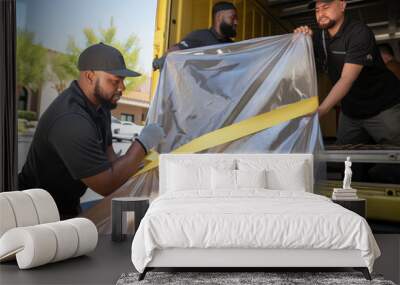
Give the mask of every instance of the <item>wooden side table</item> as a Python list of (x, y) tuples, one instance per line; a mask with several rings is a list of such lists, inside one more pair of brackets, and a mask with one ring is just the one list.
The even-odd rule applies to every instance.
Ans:
[(352, 211), (356, 213), (364, 218), (366, 218), (366, 200), (364, 199), (344, 200), (338, 200), (332, 199), (333, 202), (338, 204), (347, 209)]
[(123, 222), (122, 218), (124, 212), (129, 211), (133, 211), (135, 215), (135, 233), (138, 228), (140, 223), (146, 212), (149, 206), (149, 198), (143, 197), (121, 197), (117, 198), (113, 198), (111, 208), (112, 214), (111, 212), (112, 224), (112, 241), (122, 241), (127, 237), (122, 232), (122, 228)]

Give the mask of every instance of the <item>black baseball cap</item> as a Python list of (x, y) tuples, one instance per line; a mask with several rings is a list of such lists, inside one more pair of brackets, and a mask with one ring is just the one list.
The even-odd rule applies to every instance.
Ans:
[(78, 69), (81, 71), (91, 70), (96, 71), (103, 71), (117, 76), (126, 77), (137, 77), (142, 75), (137, 72), (127, 69), (123, 56), (120, 51), (113, 47), (103, 43), (99, 43), (91, 46), (87, 48), (80, 54), (78, 62)]
[(308, 9), (315, 9), (316, 2), (320, 1), (318, 2), (329, 3), (335, 1), (333, 0), (313, 0), (315, 1), (310, 1), (310, 3), (308, 5)]

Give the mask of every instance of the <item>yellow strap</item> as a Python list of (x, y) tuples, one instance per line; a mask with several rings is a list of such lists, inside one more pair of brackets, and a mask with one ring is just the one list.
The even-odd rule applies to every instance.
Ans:
[[(315, 96), (310, 98), (302, 100), (298, 102), (286, 105), (276, 109), (250, 118), (223, 128), (210, 132), (192, 140), (192, 141), (179, 147), (170, 153), (183, 154), (195, 153), (223, 144), (236, 140), (282, 123), (308, 114), (314, 113), (318, 107), (318, 97)], [(150, 161), (143, 169), (136, 173), (136, 176), (148, 171), (158, 166), (158, 153), (152, 152), (144, 159)]]
[(148, 164), (149, 163), (153, 161), (157, 160), (159, 155), (158, 152), (157, 152), (153, 150), (151, 150), (149, 154), (144, 158), (145, 162), (146, 160)]

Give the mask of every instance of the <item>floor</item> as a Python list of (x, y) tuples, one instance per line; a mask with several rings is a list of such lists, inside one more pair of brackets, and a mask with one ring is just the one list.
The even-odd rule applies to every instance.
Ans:
[[(131, 237), (120, 243), (112, 242), (110, 236), (106, 235), (99, 236), (99, 242), (96, 250), (88, 255), (28, 270), (19, 270), (15, 262), (4, 263), (0, 265), (0, 285), (19, 284), (115, 284), (122, 273), (135, 271), (130, 259)], [(383, 255), (376, 261), (374, 271), (384, 275), (385, 279), (391, 280), (398, 284), (400, 283), (400, 234), (380, 234), (375, 236)]]
[(135, 271), (130, 259), (130, 252), (132, 237), (123, 242), (117, 243), (111, 241), (111, 236), (107, 235), (99, 236), (99, 241), (96, 250), (86, 256), (83, 256), (59, 262), (28, 270), (19, 270), (15, 262), (9, 262), (0, 265), (0, 285), (19, 284), (115, 284), (122, 273)]
[(374, 234), (376, 240), (381, 251), (381, 256), (376, 261), (374, 265), (374, 271), (383, 275), (385, 279), (390, 280), (397, 284), (400, 284), (400, 234)]

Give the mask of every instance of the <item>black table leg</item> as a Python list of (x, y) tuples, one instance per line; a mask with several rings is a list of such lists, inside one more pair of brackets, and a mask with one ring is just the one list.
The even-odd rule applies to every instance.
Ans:
[(139, 274), (138, 281), (142, 281), (145, 277), (146, 273), (148, 272), (148, 268), (146, 267), (143, 272)]
[(122, 205), (119, 203), (113, 203), (112, 201), (112, 212), (111, 216), (112, 220), (112, 240), (115, 241), (122, 241), (123, 237), (122, 236), (122, 216), (123, 212), (122, 209)]
[(371, 276), (367, 267), (357, 267), (353, 269), (356, 269), (354, 270), (360, 271), (362, 272), (365, 278), (365, 279), (370, 280), (372, 280)]

